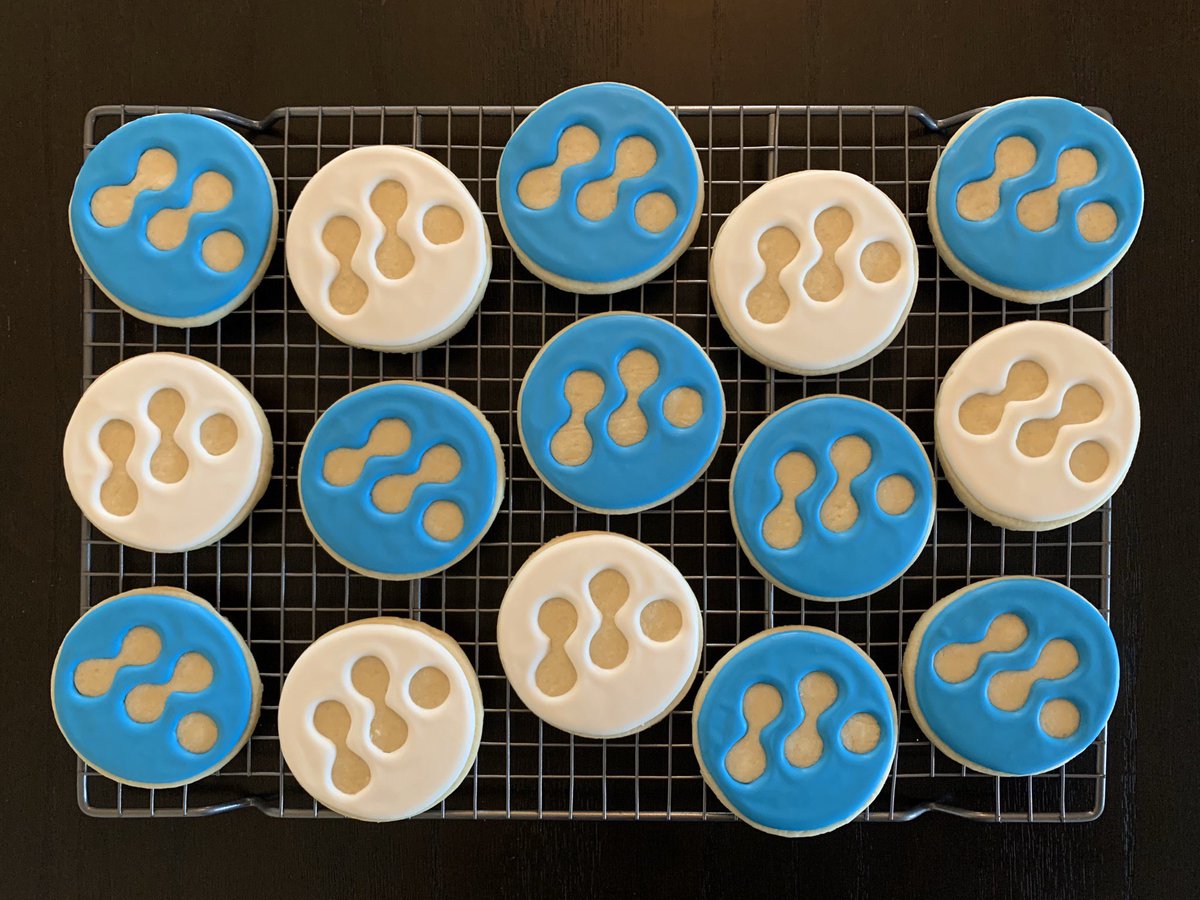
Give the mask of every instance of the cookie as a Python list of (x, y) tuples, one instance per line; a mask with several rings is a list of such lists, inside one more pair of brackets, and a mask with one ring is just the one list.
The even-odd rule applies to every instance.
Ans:
[(870, 805), (886, 782), (897, 747), (897, 715), (892, 693), (880, 669), (857, 645), (832, 632), (807, 625), (766, 630), (734, 646), (708, 674), (698, 690), (693, 718), (693, 745), (705, 782), (729, 810), (755, 828), (789, 838), (826, 833), (854, 819)]
[(146, 322), (177, 327), (196, 327), (214, 322), (241, 304), (260, 282), (275, 247), (278, 211), (274, 182), (262, 158), (246, 140), (224, 124), (198, 115), (173, 113), (147, 116), (126, 123), (105, 138), (89, 153), (77, 178), (69, 205), (70, 234), (82, 263), (93, 280), (121, 308)]
[(1028, 576), (1009, 576), (980, 581), (943, 598), (919, 618), (907, 642), (902, 666), (907, 699), (917, 724), (942, 752), (971, 769), (995, 775), (1027, 776), (1058, 768), (1091, 745), (1105, 725), (1115, 703), (1119, 679), (1117, 648), (1109, 627), (1097, 609), (1077, 593), (1056, 582)]
[(503, 498), (504, 467), (500, 444), (491, 426), (477, 408), (449, 390), (421, 382), (391, 381), (365, 387), (339, 399), (320, 417), (304, 444), (299, 467), (299, 495), (304, 516), (318, 542), (343, 565), (374, 578), (400, 580), (419, 578), (448, 568), (472, 550), (493, 522)]
[(917, 247), (905, 216), (882, 191), (858, 176), (846, 172), (812, 170), (780, 176), (757, 189), (734, 209), (717, 234), (710, 262), (710, 288), (716, 310), (729, 335), (748, 355), (773, 368), (804, 375), (819, 375), (848, 369), (873, 357), (895, 338), (907, 318), (919, 283)]
[(656, 98), (638, 88), (618, 83), (594, 83), (573, 88), (540, 105), (516, 129), (501, 155), (497, 179), (499, 220), (517, 256), (529, 271), (548, 283), (567, 291), (589, 294), (618, 292), (644, 283), (668, 268), (688, 245), (697, 228), (703, 205), (703, 175), (694, 144), (676, 116)]
[(477, 203), (456, 176), (433, 157), (406, 146), (374, 146), (351, 149), (321, 167), (301, 192), (289, 217), (286, 248), (289, 277), (302, 303), (320, 326), (346, 344), (384, 351), (414, 352), (438, 344), (459, 331), (474, 313), (484, 293), (492, 267), (489, 230)]
[(939, 389), (935, 404), (935, 445), (945, 478), (966, 507), (991, 523), (1013, 530), (1040, 531), (1070, 524), (1102, 506), (1120, 485), (1132, 461), (1141, 425), (1137, 392), (1126, 370), (1110, 351), (1089, 335), (1064, 324), (1041, 320), (1017, 322), (994, 330), (968, 347), (951, 366)]
[(180, 589), (161, 587), (129, 591), (109, 598), (88, 610), (67, 633), (53, 663), (50, 694), (56, 721), (68, 743), (87, 765), (118, 782), (144, 788), (169, 788), (191, 783), (221, 768), (243, 747), (257, 723), (261, 694), (259, 671), (245, 642), (233, 626), (204, 600)]
[(278, 712), (279, 748), (293, 776), (316, 801), (345, 816), (366, 821), (390, 821), (412, 817), (442, 802), (462, 782), (475, 761), (481, 737), (484, 712), (477, 677), (467, 657), (453, 638), (438, 629), (410, 619), (382, 617), (349, 623), (329, 631), (304, 650), (288, 672), (281, 691)]
[(127, 359), (100, 375), (80, 398), (64, 433), (63, 464), (72, 495), (90, 523), (118, 543), (153, 552), (182, 552), (214, 543), (241, 523), (261, 497), (270, 479), (273, 454), (271, 431), (260, 405), (235, 377), (196, 357), (157, 351)]
[(559, 537), (539, 549), (519, 568), (502, 601), (497, 620), (497, 646), (506, 675), (524, 704), (547, 723), (564, 731), (588, 738), (615, 738), (643, 730), (666, 716), (680, 701), (694, 680), (703, 646), (702, 621), (697, 599), (681, 573), (661, 554), (635, 539), (608, 532), (582, 532)]
[(919, 440), (901, 420), (873, 403), (849, 396), (821, 395), (794, 402), (772, 414), (751, 435), (739, 453), (731, 476), (730, 499), (734, 526), (741, 547), (757, 570), (776, 586), (792, 594), (814, 600), (848, 600), (871, 594), (898, 579), (923, 550), (932, 526), (935, 509), (935, 488), (931, 465)]
[(605, 313), (582, 319), (557, 334), (538, 353), (527, 372), (518, 397), (518, 425), (521, 442), (533, 468), (552, 490), (575, 505), (594, 512), (617, 514), (636, 512), (665, 503), (684, 491), (706, 470), (719, 445), (724, 423), (724, 399), (717, 371), (703, 349), (675, 324), (639, 313)]
[(1125, 139), (1109, 122), (1074, 102), (1047, 96), (1008, 100), (977, 114), (958, 130), (940, 156), (929, 186), (928, 222), (939, 255), (957, 276), (991, 295), (1034, 305), (1075, 295), (1103, 279), (1123, 257), (1138, 230), (1143, 210), (1143, 183), (1138, 163)]

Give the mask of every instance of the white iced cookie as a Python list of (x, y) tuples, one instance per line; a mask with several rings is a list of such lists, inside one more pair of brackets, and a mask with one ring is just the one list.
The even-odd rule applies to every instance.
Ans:
[(717, 234), (710, 262), (710, 286), (716, 309), (728, 333), (746, 353), (768, 366), (796, 374), (815, 375), (842, 371), (870, 359), (894, 339), (906, 320), (916, 292), (919, 271), (916, 245), (905, 216), (882, 191), (853, 173), (813, 170), (781, 176), (756, 190), (733, 210)]
[(70, 492), (88, 520), (110, 538), (128, 546), (154, 552), (181, 552), (214, 543), (243, 521), (265, 490), (270, 478), (273, 448), (270, 427), (258, 403), (236, 378), (203, 360), (175, 353), (157, 352), (129, 358), (102, 374), (82, 395), (68, 424), (63, 444), (63, 461)]
[(304, 307), (322, 327), (347, 344), (384, 351), (414, 352), (442, 342), (462, 328), (479, 305), (491, 270), (490, 236), (483, 215), (469, 192), (452, 172), (428, 154), (401, 146), (372, 146), (349, 150), (322, 167), (303, 189), (289, 218), (286, 247), (289, 276)]
[(1120, 485), (1133, 458), (1140, 427), (1139, 401), (1131, 378), (1116, 357), (1095, 339), (1068, 325), (1046, 321), (1023, 321), (999, 328), (969, 346), (949, 370), (937, 394), (935, 413), (935, 448), (951, 487), (969, 509), (996, 525), (1015, 530), (1042, 531), (1074, 522), (1102, 506)]
[(477, 677), (467, 657), (450, 635), (408, 618), (381, 617), (349, 623), (326, 633), (303, 652), (288, 673), (280, 695), (278, 721), (280, 747), (289, 769), (304, 789), (320, 803), (345, 816), (368, 821), (391, 821), (414, 816), (441, 802), (462, 782), (475, 760), (481, 738), (483, 710)]
[(497, 646), (506, 675), (523, 702), (542, 719), (557, 728), (583, 737), (612, 738), (640, 731), (661, 719), (679, 703), (695, 677), (703, 644), (701, 615), (695, 596), (680, 572), (664, 556), (633, 538), (606, 532), (581, 532), (560, 537), (537, 550), (518, 571), (502, 600), (497, 623)]

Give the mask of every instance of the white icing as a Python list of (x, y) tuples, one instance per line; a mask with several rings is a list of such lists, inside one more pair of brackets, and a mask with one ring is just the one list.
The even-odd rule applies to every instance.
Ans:
[[(935, 416), (939, 452), (967, 492), (987, 509), (1002, 516), (1032, 523), (1055, 522), (1084, 514), (1104, 502), (1119, 485), (1132, 460), (1140, 428), (1139, 402), (1132, 380), (1117, 358), (1094, 338), (1070, 326), (1047, 321), (1022, 321), (997, 329), (969, 346), (948, 372), (937, 395)], [(1010, 368), (1021, 360), (1033, 360), (1046, 371), (1049, 381), (1046, 391), (1036, 399), (1007, 403), (997, 430), (988, 436), (968, 433), (959, 422), (959, 408), (967, 399), (979, 393), (996, 394), (1004, 389)], [(1029, 419), (1053, 419), (1059, 412), (1065, 392), (1075, 384), (1090, 384), (1101, 396), (1104, 406), (1098, 418), (1087, 423), (1062, 426), (1050, 454), (1036, 458), (1024, 455), (1016, 447), (1018, 430)], [(1110, 455), (1104, 475), (1092, 482), (1082, 482), (1070, 471), (1069, 458), (1076, 445), (1089, 441), (1099, 442)]]
[[(365, 622), (329, 632), (307, 648), (292, 667), (282, 687), (278, 711), (278, 729), (281, 750), (293, 775), (314, 799), (344, 814), (373, 821), (388, 821), (413, 816), (433, 806), (456, 784), (476, 752), (477, 714), (473, 688), (474, 676), (466, 673), (451, 651), (424, 630), (386, 622)], [(355, 689), (350, 676), (354, 663), (365, 657), (377, 657), (387, 667), (389, 679), (384, 702), (407, 722), (407, 738), (398, 749), (386, 753), (371, 741), (371, 725), (375, 712), (374, 703)], [(317, 706), (326, 699), (341, 702), (352, 718), (345, 745), (369, 766), (370, 780), (362, 790), (350, 795), (338, 789), (331, 780), (336, 746), (316, 729), (312, 722)], [(426, 710), (412, 701), (408, 688), (412, 677), (424, 667), (434, 667), (449, 679), (449, 694), (439, 706)]]
[[(883, 192), (855, 174), (813, 170), (781, 176), (760, 187), (734, 209), (720, 230), (713, 249), (710, 274), (713, 294), (722, 318), (740, 344), (766, 363), (792, 371), (822, 372), (850, 366), (877, 352), (891, 338), (908, 312), (918, 279), (915, 241), (904, 215)], [(775, 226), (786, 226), (800, 242), (799, 253), (780, 271), (780, 282), (791, 303), (783, 319), (770, 325), (753, 319), (747, 308), (747, 295), (765, 276), (767, 268), (757, 249), (761, 235)], [(823, 253), (812, 228), (819, 213), (833, 207), (843, 207), (853, 218), (853, 231), (833, 256), (844, 277), (844, 288), (836, 298), (823, 302), (813, 300), (804, 289), (804, 278)], [(900, 268), (894, 277), (882, 284), (865, 278), (859, 263), (863, 250), (874, 241), (889, 241), (900, 255)]]
[[(472, 311), (481, 285), (490, 271), (490, 239), (482, 213), (465, 187), (450, 170), (428, 155), (408, 147), (373, 146), (349, 150), (322, 167), (303, 189), (289, 218), (285, 247), (289, 276), (302, 303), (317, 322), (341, 340), (354, 345), (393, 350), (417, 349), (451, 327)], [(334, 309), (329, 300), (329, 289), (339, 270), (339, 263), (321, 240), (326, 223), (338, 215), (352, 218), (362, 231), (350, 265), (354, 273), (368, 285), (367, 302), (349, 316)], [(373, 189), (384, 180), (398, 180), (407, 191), (407, 205), (395, 229), (414, 254), (414, 267), (400, 279), (385, 278), (376, 266), (375, 253), (385, 236), (385, 226), (368, 202)], [(435, 245), (426, 238), (422, 226), (427, 210), (440, 205), (452, 206), (463, 218), (463, 235), (449, 244)]]
[[(694, 678), (702, 641), (702, 621), (696, 598), (683, 576), (666, 558), (634, 539), (609, 532), (572, 536), (538, 550), (519, 570), (503, 598), (497, 621), (497, 646), (507, 677), (525, 705), (545, 721), (562, 730), (591, 737), (613, 737), (639, 730), (669, 710)], [(556, 597), (571, 602), (579, 618), (563, 647), (577, 673), (576, 683), (564, 694), (552, 698), (541, 691), (535, 682), (537, 666), (549, 651), (550, 641), (536, 623), (541, 604)], [(605, 669), (593, 663), (588, 648), (603, 619), (588, 591), (589, 580), (605, 569), (617, 569), (629, 582), (630, 594), (613, 619), (628, 642), (628, 655), (616, 668)], [(659, 643), (645, 636), (640, 625), (641, 611), (660, 597), (674, 602), (682, 615), (682, 628), (670, 641)]]
[[(265, 440), (269, 439), (260, 422), (261, 410), (256, 401), (219, 370), (193, 357), (161, 351), (130, 358), (102, 374), (82, 395), (67, 426), (63, 448), (63, 462), (70, 491), (87, 518), (109, 536), (122, 543), (152, 551), (177, 552), (207, 544), (224, 532), (249, 502), (259, 485)], [(101, 487), (113, 471), (113, 463), (100, 447), (99, 434), (104, 425), (112, 419), (122, 419), (134, 428), (134, 446), (125, 466), (138, 491), (137, 505), (128, 516), (112, 515), (100, 502)], [(174, 388), (183, 398), (186, 408), (173, 436), (190, 463), (181, 481), (171, 484), (159, 481), (150, 474), (150, 461), (161, 440), (161, 432), (147, 414), (150, 397), (163, 388)], [(237, 441), (231, 449), (217, 457), (209, 454), (200, 443), (200, 426), (209, 416), (220, 413), (229, 416), (237, 426)]]

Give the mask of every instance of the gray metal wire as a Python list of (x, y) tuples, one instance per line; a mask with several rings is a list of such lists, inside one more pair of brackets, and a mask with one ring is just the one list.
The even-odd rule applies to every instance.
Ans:
[[(281, 681), (305, 645), (348, 619), (384, 614), (411, 615), (447, 630), (460, 641), (479, 674), (486, 713), (480, 757), (462, 786), (428, 817), (718, 820), (731, 818), (703, 784), (690, 745), (690, 700), (639, 736), (607, 741), (576, 739), (544, 724), (519, 703), (503, 676), (494, 640), (496, 614), (506, 583), (523, 561), (546, 540), (575, 529), (612, 529), (640, 538), (670, 557), (690, 581), (705, 611), (706, 643), (701, 675), (741, 639), (771, 625), (808, 623), (832, 628), (864, 646), (885, 673), (900, 705), (900, 746), (889, 782), (864, 819), (904, 822), (931, 810), (984, 821), (1089, 821), (1105, 803), (1106, 735), (1064, 768), (1032, 778), (997, 778), (968, 771), (935, 750), (911, 720), (899, 673), (904, 639), (921, 611), (966, 582), (1003, 574), (1036, 574), (1062, 581), (1089, 598), (1108, 617), (1110, 601), (1111, 506), (1072, 526), (1039, 535), (1004, 532), (966, 513), (939, 474), (937, 520), (924, 554), (896, 584), (865, 599), (831, 606), (776, 595), (739, 552), (728, 512), (728, 476), (738, 447), (769, 412), (800, 397), (830, 390), (865, 397), (901, 415), (932, 451), (934, 394), (939, 380), (966, 345), (997, 326), (1027, 317), (1065, 321), (1112, 345), (1112, 277), (1071, 300), (1036, 309), (1008, 305), (973, 290), (947, 271), (933, 249), (925, 217), (928, 181), (949, 130), (970, 114), (939, 121), (913, 106), (681, 106), (675, 110), (697, 146), (707, 179), (705, 214), (692, 245), (671, 270), (637, 290), (590, 299), (549, 288), (523, 269), (503, 241), (496, 214), (495, 174), (501, 150), (529, 107), (282, 107), (259, 121), (194, 107), (246, 133), (273, 172), (285, 222), (298, 193), (317, 168), (350, 147), (383, 142), (417, 146), (449, 165), (481, 204), (493, 236), (494, 272), (479, 313), (458, 336), (415, 357), (351, 349), (319, 331), (289, 288), (282, 246), (249, 302), (219, 322), (201, 329), (158, 328), (125, 315), (83, 277), (84, 385), (128, 355), (174, 349), (210, 360), (243, 380), (263, 405), (277, 441), (271, 487), (248, 521), (215, 546), (180, 555), (150, 554), (120, 546), (82, 523), (81, 611), (119, 591), (156, 584), (182, 586), (214, 602), (248, 639), (265, 682), (261, 720), (247, 747), (221, 771), (187, 788), (153, 791), (119, 786), (80, 763), (77, 792), (82, 810), (94, 816), (200, 816), (251, 806), (273, 816), (328, 816), (293, 780), (278, 750), (276, 707)], [(772, 372), (738, 351), (711, 312), (706, 277), (709, 248), (723, 219), (744, 196), (775, 175), (808, 168), (843, 168), (872, 180), (906, 212), (919, 244), (921, 279), (909, 321), (891, 346), (868, 363), (838, 375), (809, 379)], [(723, 442), (707, 475), (667, 506), (625, 518), (578, 511), (544, 487), (530, 467), (518, 442), (513, 410), (521, 377), (544, 342), (582, 315), (611, 309), (644, 311), (673, 320), (703, 344), (720, 372), (729, 408)], [(318, 415), (340, 396), (367, 383), (415, 377), (454, 389), (482, 409), (498, 432), (511, 478), (502, 510), (480, 548), (446, 573), (406, 585), (351, 575), (316, 545), (299, 511), (295, 474), (302, 443)], [(126, 120), (167, 107), (106, 106), (91, 110), (84, 123), (84, 153)]]

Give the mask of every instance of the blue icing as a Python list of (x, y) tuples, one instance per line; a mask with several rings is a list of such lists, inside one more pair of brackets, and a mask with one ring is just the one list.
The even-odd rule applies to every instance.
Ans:
[[(850, 397), (825, 395), (794, 403), (772, 414), (742, 449), (732, 483), (733, 510), (743, 545), (757, 564), (779, 583), (802, 595), (826, 598), (855, 597), (880, 589), (905, 571), (924, 546), (934, 515), (934, 485), (928, 458), (919, 442), (898, 418), (872, 403)], [(776, 550), (763, 539), (763, 522), (784, 496), (775, 476), (775, 467), (782, 456), (793, 451), (803, 452), (814, 464), (817, 474), (811, 486), (796, 498), (796, 510), (802, 522), (802, 535), (794, 547)], [(846, 532), (834, 533), (821, 524), (820, 509), (838, 481), (829, 453), (835, 441), (847, 435), (857, 435), (867, 442), (872, 453), (868, 469), (850, 482), (850, 491), (859, 508), (858, 518)], [(879, 482), (894, 473), (904, 477), (914, 486), (914, 501), (908, 510), (896, 516), (882, 512), (875, 499)]]
[[(829, 632), (790, 629), (771, 633), (732, 651), (711, 680), (696, 716), (696, 735), (702, 764), (725, 799), (738, 815), (766, 827), (784, 831), (815, 831), (835, 826), (868, 805), (892, 764), (896, 739), (895, 707), (889, 688), (859, 650)], [(778, 690), (783, 702), (781, 713), (761, 730), (760, 738), (767, 757), (766, 769), (760, 777), (745, 785), (731, 777), (724, 763), (728, 752), (748, 731), (742, 704), (749, 687), (765, 682)], [(817, 731), (824, 745), (821, 757), (810, 767), (800, 768), (787, 761), (784, 742), (806, 717), (799, 695), (800, 680), (815, 670), (831, 675), (839, 690), (835, 702), (817, 718)], [(855, 713), (869, 713), (880, 725), (880, 739), (875, 748), (861, 755), (847, 750), (840, 739), (843, 726)]]
[[(1019, 775), (1032, 774), (1056, 768), (1087, 748), (1103, 728), (1115, 703), (1119, 679), (1119, 664), (1113, 635), (1100, 613), (1081, 596), (1061, 584), (1032, 577), (1007, 577), (972, 586), (935, 616), (922, 637), (914, 674), (914, 688), (920, 709), (931, 731), (958, 755), (988, 769)], [(1058, 637), (1069, 641), (1078, 649), (1079, 667), (1062, 679), (1037, 679), (1025, 705), (1013, 712), (999, 710), (987, 698), (987, 686), (993, 675), (1006, 670), (1031, 669), (1047, 642)], [(973, 643), (983, 639), (992, 620), (1004, 613), (1016, 614), (1028, 628), (1028, 637), (1015, 651), (984, 653), (973, 677), (952, 685), (936, 674), (932, 665), (935, 654), (950, 643)], [(1080, 710), (1080, 727), (1067, 738), (1051, 738), (1040, 727), (1039, 716), (1044, 702), (1057, 698), (1067, 699)]]
[[(1060, 289), (1085, 281), (1106, 267), (1129, 244), (1138, 226), (1143, 208), (1143, 183), (1136, 160), (1126, 141), (1111, 124), (1076, 103), (1059, 98), (1031, 98), (1004, 103), (987, 110), (965, 127), (943, 153), (937, 170), (936, 213), (943, 240), (956, 258), (988, 281), (1017, 290), (1040, 291)], [(987, 178), (995, 171), (995, 148), (1004, 138), (1016, 135), (1029, 139), (1037, 150), (1037, 159), (1029, 173), (1001, 182), (999, 211), (986, 220), (972, 223), (957, 213), (957, 196), (965, 184)], [(1022, 196), (1054, 184), (1059, 156), (1065, 149), (1084, 148), (1095, 154), (1098, 166), (1097, 178), (1084, 185), (1064, 190), (1059, 197), (1059, 217), (1047, 231), (1033, 232), (1017, 220), (1017, 205)], [(1082, 238), (1075, 220), (1080, 207), (1097, 201), (1109, 204), (1116, 212), (1117, 226), (1111, 238), (1093, 243)]]
[[(537, 358), (522, 384), (519, 404), (521, 433), (534, 466), (549, 485), (575, 503), (595, 509), (623, 511), (656, 505), (683, 489), (705, 469), (718, 444), (724, 425), (724, 402), (719, 378), (708, 356), (689, 336), (671, 323), (647, 315), (618, 313), (594, 316), (579, 321), (552, 339)], [(600, 374), (605, 386), (602, 401), (583, 418), (593, 442), (591, 456), (577, 467), (558, 462), (551, 453), (551, 439), (569, 419), (572, 412), (564, 394), (567, 376), (581, 369)], [(646, 438), (631, 446), (619, 446), (608, 436), (608, 418), (625, 402), (628, 392), (618, 374), (618, 361), (633, 349), (643, 349), (658, 359), (659, 376), (639, 397), (638, 406), (648, 421)], [(683, 429), (669, 423), (661, 411), (668, 392), (686, 386), (700, 393), (703, 412), (696, 424)]]
[[(240, 642), (225, 622), (208, 607), (172, 594), (144, 593), (119, 597), (93, 608), (73, 627), (64, 640), (53, 672), (52, 691), (58, 720), (71, 746), (94, 766), (121, 779), (147, 784), (169, 784), (189, 781), (226, 759), (240, 742), (253, 713), (254, 682)], [(171, 680), (177, 661), (188, 652), (200, 653), (213, 665), (213, 683), (196, 693), (171, 692), (162, 714), (155, 722), (136, 723), (125, 710), (125, 697), (139, 684), (163, 684)], [(146, 665), (120, 667), (108, 692), (94, 698), (81, 694), (74, 686), (75, 669), (86, 660), (116, 658), (127, 633), (136, 626), (147, 626), (159, 634), (163, 647), (157, 659)], [(214, 747), (199, 755), (182, 748), (175, 733), (181, 719), (192, 712), (207, 715), (216, 723), (218, 734)]]
[[(699, 171), (692, 144), (680, 122), (661, 102), (639, 89), (613, 82), (578, 86), (540, 105), (517, 129), (504, 149), (498, 169), (498, 195), (506, 227), (514, 243), (537, 265), (561, 277), (584, 282), (605, 283), (631, 277), (659, 265), (686, 234), (699, 202)], [(600, 151), (590, 160), (564, 169), (559, 199), (547, 209), (535, 210), (523, 205), (516, 191), (525, 173), (555, 163), (560, 135), (572, 125), (587, 125), (600, 139)], [(588, 221), (578, 211), (575, 200), (582, 185), (609, 177), (614, 172), (617, 144), (635, 134), (650, 140), (657, 152), (656, 162), (647, 174), (620, 183), (615, 213), (598, 221)], [(656, 235), (637, 224), (634, 209), (637, 199), (653, 192), (665, 193), (675, 204), (677, 215), (668, 227)]]
[[(491, 436), (470, 406), (457, 397), (420, 383), (387, 382), (343, 396), (322, 415), (307, 439), (299, 473), (301, 502), (313, 531), (337, 555), (361, 568), (392, 575), (414, 575), (446, 567), (468, 551), (490, 524), (501, 487), (499, 463)], [(407, 507), (399, 513), (383, 513), (371, 500), (372, 487), (385, 476), (416, 473), (426, 452), (438, 444), (449, 444), (459, 455), (462, 470), (447, 484), (420, 483)], [(401, 455), (370, 457), (357, 480), (348, 486), (332, 486), (323, 475), (325, 457), (334, 449), (364, 447), (374, 426), (382, 419), (401, 419), (411, 429), (411, 443)], [(426, 508), (439, 499), (456, 503), (463, 515), (463, 530), (451, 541), (436, 540), (422, 526)]]
[[(161, 114), (133, 120), (106, 137), (88, 156), (76, 180), (69, 211), (73, 237), (85, 265), (103, 289), (128, 306), (155, 316), (184, 319), (202, 316), (229, 303), (246, 289), (270, 248), (276, 211), (271, 181), (254, 149), (228, 127), (199, 115)], [(102, 227), (91, 214), (91, 199), (99, 188), (131, 182), (143, 152), (155, 148), (165, 149), (175, 157), (178, 167), (175, 180), (163, 190), (143, 190), (136, 196), (130, 218), (122, 225)], [(219, 211), (193, 213), (183, 245), (166, 252), (153, 246), (146, 236), (147, 221), (160, 210), (187, 207), (194, 180), (210, 169), (226, 176), (234, 187), (231, 202)], [(244, 251), (241, 263), (229, 272), (217, 272), (201, 260), (201, 244), (208, 235), (224, 229), (240, 238)]]

